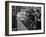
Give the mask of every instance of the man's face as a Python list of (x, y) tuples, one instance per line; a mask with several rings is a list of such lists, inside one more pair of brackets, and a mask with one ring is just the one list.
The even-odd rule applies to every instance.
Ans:
[(17, 16), (20, 20), (25, 20), (26, 18), (26, 14), (25, 16), (26, 12), (19, 12), (18, 11)]

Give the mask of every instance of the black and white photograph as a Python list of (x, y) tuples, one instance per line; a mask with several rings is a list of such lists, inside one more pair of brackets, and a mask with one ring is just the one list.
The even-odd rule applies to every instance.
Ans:
[[(18, 35), (24, 34), (22, 35), (29, 34), (36, 34), (45, 33), (44, 28), (45, 25), (44, 24), (45, 18), (44, 20), (45, 16), (44, 17), (45, 14), (44, 9), (45, 11), (44, 7), (45, 9), (45, 4), (43, 3), (39, 3), (27, 2), (7, 2), (7, 6), (6, 4), (7, 8), (6, 6), (7, 12), (6, 10), (7, 14), (7, 22), (6, 20), (7, 24), (6, 22), (7, 25), (5, 25), (9, 27), (7, 27), (8, 31), (6, 29), (6, 35), (8, 33), (10, 35), (14, 34), (13, 35), (15, 34)], [(9, 21), (8, 22), (8, 20), (9, 20)], [(9, 24), (8, 25), (8, 23), (9, 23)]]
[(12, 6), (12, 29), (13, 31), (26, 30), (40, 30), (41, 28), (41, 7), (35, 7), (23, 6)]

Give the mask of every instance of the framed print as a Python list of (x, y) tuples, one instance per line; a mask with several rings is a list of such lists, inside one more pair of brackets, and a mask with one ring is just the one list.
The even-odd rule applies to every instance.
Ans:
[(35, 34), (44, 34), (45, 32), (45, 3), (41, 3), (33, 2), (24, 2), (12, 1), (6, 1), (5, 4), (5, 35), (22, 35)]

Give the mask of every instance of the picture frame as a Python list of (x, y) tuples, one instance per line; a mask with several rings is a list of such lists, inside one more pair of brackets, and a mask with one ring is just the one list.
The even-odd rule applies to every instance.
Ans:
[[(16, 35), (18, 36), (18, 35), (33, 35), (33, 34), (45, 34), (45, 3), (37, 3), (37, 2), (19, 2), (19, 1), (5, 1), (5, 34), (6, 36), (16, 36)], [(30, 20), (29, 19), (30, 19)], [(28, 21), (29, 20), (29, 21)], [(36, 26), (36, 27), (35, 27)]]

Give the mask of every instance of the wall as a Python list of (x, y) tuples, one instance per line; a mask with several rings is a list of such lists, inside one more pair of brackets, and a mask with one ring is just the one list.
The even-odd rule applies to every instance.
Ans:
[[(8, 36), (5, 36), (5, 2), (6, 0), (0, 0), (0, 37), (8, 37)], [(16, 36), (16, 37), (46, 37), (46, 34), (37, 34), (37, 35), (24, 35), (22, 36), (22, 35), (21, 36)], [(38, 2), (40, 3), (42, 2), (45, 3), (45, 9), (46, 9), (46, 0), (16, 0), (16, 1), (25, 1), (25, 2)], [(46, 20), (46, 10), (45, 10), (45, 20)], [(45, 27), (46, 27), (46, 21), (45, 21)], [(12, 37), (12, 36), (9, 36), (9, 37)], [(10, 0), (13, 1), (13, 0)], [(46, 28), (45, 31), (46, 31)], [(15, 1), (15, 0), (14, 1)], [(45, 33), (46, 33), (46, 32)], [(15, 37), (15, 36), (14, 37)]]

